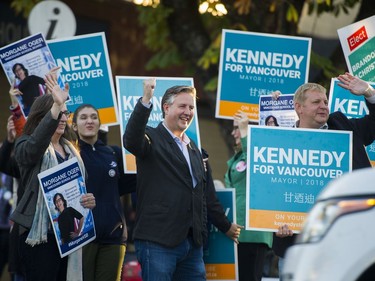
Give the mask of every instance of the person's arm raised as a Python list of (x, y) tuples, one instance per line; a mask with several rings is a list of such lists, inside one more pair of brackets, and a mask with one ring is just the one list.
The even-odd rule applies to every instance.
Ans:
[(340, 75), (336, 78), (341, 82), (337, 84), (343, 88), (350, 91), (352, 94), (360, 96), (361, 95), (365, 96), (366, 98), (370, 98), (375, 95), (375, 91), (373, 87), (367, 82), (357, 77), (350, 74), (350, 73), (347, 73)]
[(246, 113), (241, 111), (238, 111), (234, 116), (234, 121), (235, 119), (238, 123), (239, 131), (240, 129), (241, 138), (246, 137), (247, 135), (249, 120), (249, 119)]
[(149, 104), (154, 94), (154, 90), (156, 85), (156, 78), (151, 78), (143, 81), (143, 92), (142, 103), (147, 104)]
[(61, 89), (58, 84), (57, 79), (55, 75), (48, 74), (45, 79), (46, 85), (48, 89), (53, 97), (54, 102), (51, 109), (51, 114), (53, 119), (58, 119), (60, 113), (68, 97), (69, 91), (69, 85), (67, 84), (66, 83), (64, 89)]

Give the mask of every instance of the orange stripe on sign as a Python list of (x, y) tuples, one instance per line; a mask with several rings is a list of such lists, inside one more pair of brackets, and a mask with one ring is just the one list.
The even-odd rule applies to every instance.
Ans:
[(135, 156), (132, 154), (127, 154), (125, 155), (126, 165), (125, 170), (129, 172), (136, 172), (136, 165)]
[(101, 123), (102, 124), (106, 124), (117, 123), (116, 115), (114, 107), (110, 107), (108, 108), (102, 108), (97, 111), (99, 111), (99, 115)]
[(250, 104), (237, 102), (221, 101), (220, 102), (219, 115), (222, 116), (233, 117), (235, 113), (239, 110), (240, 110), (248, 114), (249, 119), (252, 121), (258, 122), (259, 118), (259, 105), (257, 104)]
[(205, 265), (206, 269), (206, 276), (207, 280), (235, 280), (235, 264), (207, 264)]
[(307, 214), (302, 212), (289, 212), (277, 211), (261, 210), (257, 210), (251, 209), (253, 210), (249, 210), (249, 223), (250, 227), (259, 228), (263, 228), (276, 229), (280, 226), (285, 225), (283, 224), (288, 224), (289, 228), (295, 231), (300, 231), (306, 218)]
[(375, 161), (370, 161), (373, 168), (374, 166), (375, 168)]

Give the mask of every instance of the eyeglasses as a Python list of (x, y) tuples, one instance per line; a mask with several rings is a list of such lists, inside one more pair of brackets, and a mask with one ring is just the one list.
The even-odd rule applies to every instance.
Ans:
[(68, 118), (70, 117), (71, 113), (71, 112), (67, 110), (65, 111), (60, 112), (63, 114)]

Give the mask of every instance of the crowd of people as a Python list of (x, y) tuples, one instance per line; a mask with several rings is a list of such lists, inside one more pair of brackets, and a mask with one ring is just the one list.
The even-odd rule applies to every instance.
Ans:
[[(246, 112), (238, 111), (233, 117), (234, 154), (227, 162), (228, 168), (224, 177), (225, 187), (236, 189), (236, 223), (229, 220), (216, 195), (207, 151), (200, 149), (185, 133), (192, 122), (196, 109), (196, 88), (178, 84), (166, 90), (161, 103), (164, 120), (155, 128), (146, 125), (153, 108), (152, 100), (156, 86), (156, 79), (146, 79), (143, 83), (143, 96), (139, 99), (129, 120), (123, 136), (124, 147), (136, 157), (137, 175), (124, 174), (122, 148), (108, 144), (99, 134), (101, 124), (98, 110), (90, 104), (80, 105), (75, 111), (69, 124), (70, 114), (65, 103), (69, 92), (69, 84), (60, 89), (55, 69), (43, 78), (46, 94), (35, 97), (29, 110), (26, 122), (22, 123), (22, 129), (17, 135), (18, 117), (12, 113), (7, 122), (7, 137), (0, 148), (0, 170), (1, 174), (0, 207), (6, 211), (6, 215), (0, 214), (0, 274), (7, 262), (14, 281), (86, 280), (120, 280), (127, 247), (127, 224), (121, 197), (125, 194), (136, 194), (136, 216), (132, 237), (137, 258), (142, 267), (142, 280), (184, 280), (189, 281), (206, 280), (206, 273), (203, 257), (203, 248), (208, 238), (207, 219), (237, 244), (239, 281), (261, 281), (265, 258), (271, 248), (279, 258), (279, 268), (281, 272), (284, 254), (296, 236), (287, 225), (281, 226), (276, 233), (244, 230), (246, 210), (247, 130), (249, 122)], [(62, 259), (47, 211), (47, 206), (39, 185), (38, 174), (75, 157), (86, 181), (87, 193), (80, 198), (81, 208), (92, 210), (95, 223), (96, 239)], [(299, 119), (294, 128), (304, 128), (353, 131), (353, 170), (371, 166), (364, 147), (375, 141), (375, 90), (366, 82), (347, 73), (339, 76), (340, 86), (355, 95), (364, 95), (370, 113), (363, 118), (349, 119), (339, 112), (329, 113), (326, 88), (314, 83), (305, 83), (296, 90), (294, 97), (294, 107)], [(85, 216), (70, 205), (65, 194), (57, 191), (52, 198), (58, 216), (57, 223), (60, 230), (60, 240), (63, 244), (72, 241), (81, 235)], [(12, 85), (10, 92), (12, 108), (17, 108), (16, 91)], [(267, 116), (266, 126), (279, 126), (275, 116)], [(19, 64), (14, 70), (20, 80), (25, 70)], [(281, 92), (274, 92), (274, 99), (278, 98)], [(7, 246), (1, 243), (8, 240)]]

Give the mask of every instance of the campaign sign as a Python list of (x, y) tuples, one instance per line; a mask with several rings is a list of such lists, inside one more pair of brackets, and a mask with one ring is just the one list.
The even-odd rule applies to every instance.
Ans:
[[(119, 109), (121, 113), (120, 118), (120, 129), (121, 135), (123, 135), (129, 119), (138, 101), (143, 95), (143, 80), (148, 79), (152, 77), (128, 76), (116, 76), (116, 84)], [(193, 78), (182, 78), (160, 77), (156, 77), (156, 86), (154, 91), (154, 95), (151, 101), (153, 106), (147, 125), (151, 127), (157, 127), (159, 123), (163, 121), (161, 100), (166, 90), (171, 87), (178, 85), (194, 86), (193, 83)], [(195, 110), (194, 118), (186, 133), (189, 138), (201, 149), (197, 111)], [(129, 152), (124, 148), (122, 142), (122, 147), (124, 155), (124, 169), (125, 173), (136, 173), (136, 164), (134, 155)]]
[(260, 96), (259, 103), (259, 125), (289, 127), (293, 127), (298, 119), (298, 117), (294, 109), (294, 102), (293, 100), (294, 94), (289, 94), (285, 95), (280, 95), (277, 100), (273, 99), (272, 95)]
[(277, 231), (279, 226), (286, 224), (296, 233), (301, 229), (307, 213), (313, 205), (319, 193), (331, 180), (351, 171), (352, 163), (352, 132), (331, 130), (290, 128), (257, 126), (249, 126), (248, 133), (247, 177), (246, 202), (246, 230)]
[(337, 30), (340, 41), (348, 68), (350, 73), (366, 81), (370, 81), (375, 82), (375, 76), (373, 75), (375, 68), (375, 15), (354, 23)]
[[(206, 276), (207, 280), (219, 280), (221, 281), (238, 280), (238, 273), (237, 248), (236, 244), (223, 233), (221, 232), (209, 222), (208, 228), (209, 232), (208, 240), (207, 244), (204, 248), (204, 259), (206, 270)], [(226, 215), (230, 221), (235, 222), (236, 215), (235, 194), (235, 189), (231, 188), (227, 188), (223, 189), (217, 189), (216, 192), (218, 198), (225, 211)]]
[(42, 172), (38, 176), (39, 182), (41, 187), (55, 235), (61, 258), (66, 256), (94, 240), (96, 236), (93, 216), (90, 209), (83, 208), (80, 203), (80, 199), (82, 195), (87, 193), (84, 178), (76, 158), (74, 157), (54, 167)]
[(276, 90), (279, 90), (284, 93), (294, 93), (297, 88), (308, 80), (309, 61), (310, 61), (311, 38), (298, 37), (229, 30), (224, 29), (222, 33), (222, 37), (216, 108), (216, 118), (233, 119), (233, 116), (239, 109), (247, 113), (251, 121), (257, 122), (259, 118), (259, 96), (266, 95)]
[(57, 65), (61, 67), (60, 74), (65, 83), (69, 83), (70, 89), (71, 100), (67, 105), (69, 110), (73, 112), (76, 108), (82, 104), (92, 104), (99, 112), (101, 123), (105, 125), (114, 125), (118, 124), (116, 98), (112, 77), (111, 67), (108, 52), (105, 35), (104, 32), (47, 41), (56, 60)]
[[(32, 104), (37, 97), (45, 94), (46, 90), (44, 79), (46, 74), (49, 73), (52, 68), (56, 67), (56, 62), (42, 34), (38, 33), (27, 37), (6, 46), (0, 49), (0, 61), (9, 82), (12, 87), (20, 92), (16, 97), (20, 106), (23, 115), (27, 118)], [(60, 87), (63, 88), (64, 84), (60, 76), (58, 76), (58, 82)], [(70, 100), (70, 95), (67, 99)]]
[[(340, 111), (349, 118), (360, 118), (370, 113), (363, 96), (359, 96), (352, 94), (347, 90), (337, 85), (341, 82), (337, 79), (332, 77), (331, 82), (329, 97), (329, 106), (330, 112)], [(368, 155), (371, 162), (372, 166), (375, 166), (375, 142), (365, 147)], [(375, 82), (369, 83), (375, 88)]]

